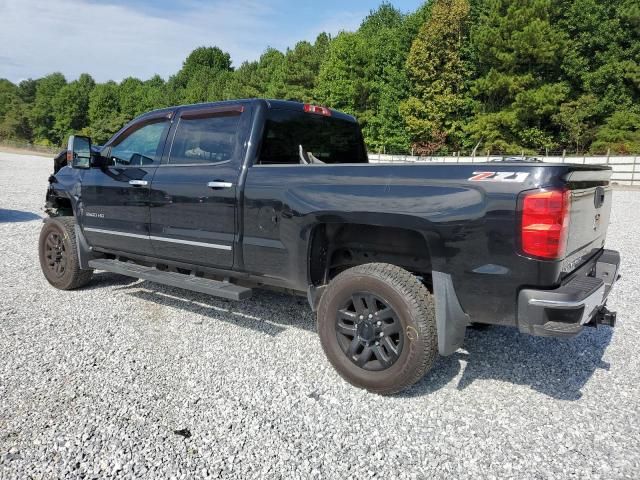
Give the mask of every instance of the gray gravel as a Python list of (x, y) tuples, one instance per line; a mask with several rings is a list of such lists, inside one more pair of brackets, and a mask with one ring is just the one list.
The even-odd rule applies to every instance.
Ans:
[(610, 306), (619, 312), (619, 327), (592, 329), (570, 342), (524, 336), (509, 328), (469, 331), (464, 349), (437, 361), (434, 369), (414, 388), (391, 398), (369, 394), (345, 384), (326, 361), (314, 330), (314, 319), (304, 299), (260, 291), (249, 301), (236, 303), (99, 272), (88, 288), (71, 292), (54, 291), (41, 276), (37, 256), (37, 241), (50, 159), (1, 153), (0, 164), (0, 478), (114, 477), (341, 478), (388, 477), (411, 478), (640, 478), (639, 298), (640, 294), (640, 191), (616, 191), (608, 245), (623, 252), (622, 278), (610, 298)]

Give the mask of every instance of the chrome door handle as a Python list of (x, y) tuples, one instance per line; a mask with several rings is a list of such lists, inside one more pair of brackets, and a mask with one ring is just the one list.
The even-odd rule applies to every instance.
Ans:
[(230, 182), (218, 181), (207, 182), (207, 186), (214, 189), (229, 188), (233, 187), (233, 183)]
[(144, 180), (130, 180), (129, 183), (130, 185), (135, 186), (146, 186), (148, 185), (148, 181)]

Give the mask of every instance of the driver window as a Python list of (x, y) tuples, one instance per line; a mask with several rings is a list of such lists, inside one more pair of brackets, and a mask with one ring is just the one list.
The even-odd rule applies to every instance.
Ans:
[(112, 166), (145, 166), (159, 163), (160, 157), (159, 147), (168, 123), (165, 119), (154, 123), (147, 124), (132, 132), (112, 146), (110, 157)]

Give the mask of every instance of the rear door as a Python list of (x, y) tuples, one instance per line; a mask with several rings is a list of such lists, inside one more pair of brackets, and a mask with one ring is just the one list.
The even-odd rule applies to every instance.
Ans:
[(150, 231), (153, 248), (157, 257), (198, 265), (226, 268), (233, 267), (234, 242), (236, 233), (236, 202), (237, 182), (244, 152), (244, 136), (241, 132), (248, 132), (248, 113), (242, 105), (226, 105), (211, 107), (188, 107), (179, 111), (169, 136), (165, 158), (155, 174), (151, 188)]
[(102, 152), (108, 159), (108, 165), (102, 168), (91, 168), (86, 173), (81, 184), (81, 204), (80, 213), (82, 221), (83, 231), (90, 245), (107, 249), (146, 255), (153, 253), (149, 236), (149, 202), (151, 181), (160, 162), (165, 140), (169, 130), (171, 113), (165, 112), (158, 116), (150, 116), (132, 124), (118, 135)]

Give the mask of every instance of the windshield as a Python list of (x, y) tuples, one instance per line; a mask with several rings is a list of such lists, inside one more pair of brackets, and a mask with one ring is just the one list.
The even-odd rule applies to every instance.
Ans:
[(263, 165), (319, 163), (335, 164), (340, 163), (367, 163), (367, 156), (358, 124), (347, 120), (299, 111), (280, 109), (273, 109), (268, 112), (259, 163)]

